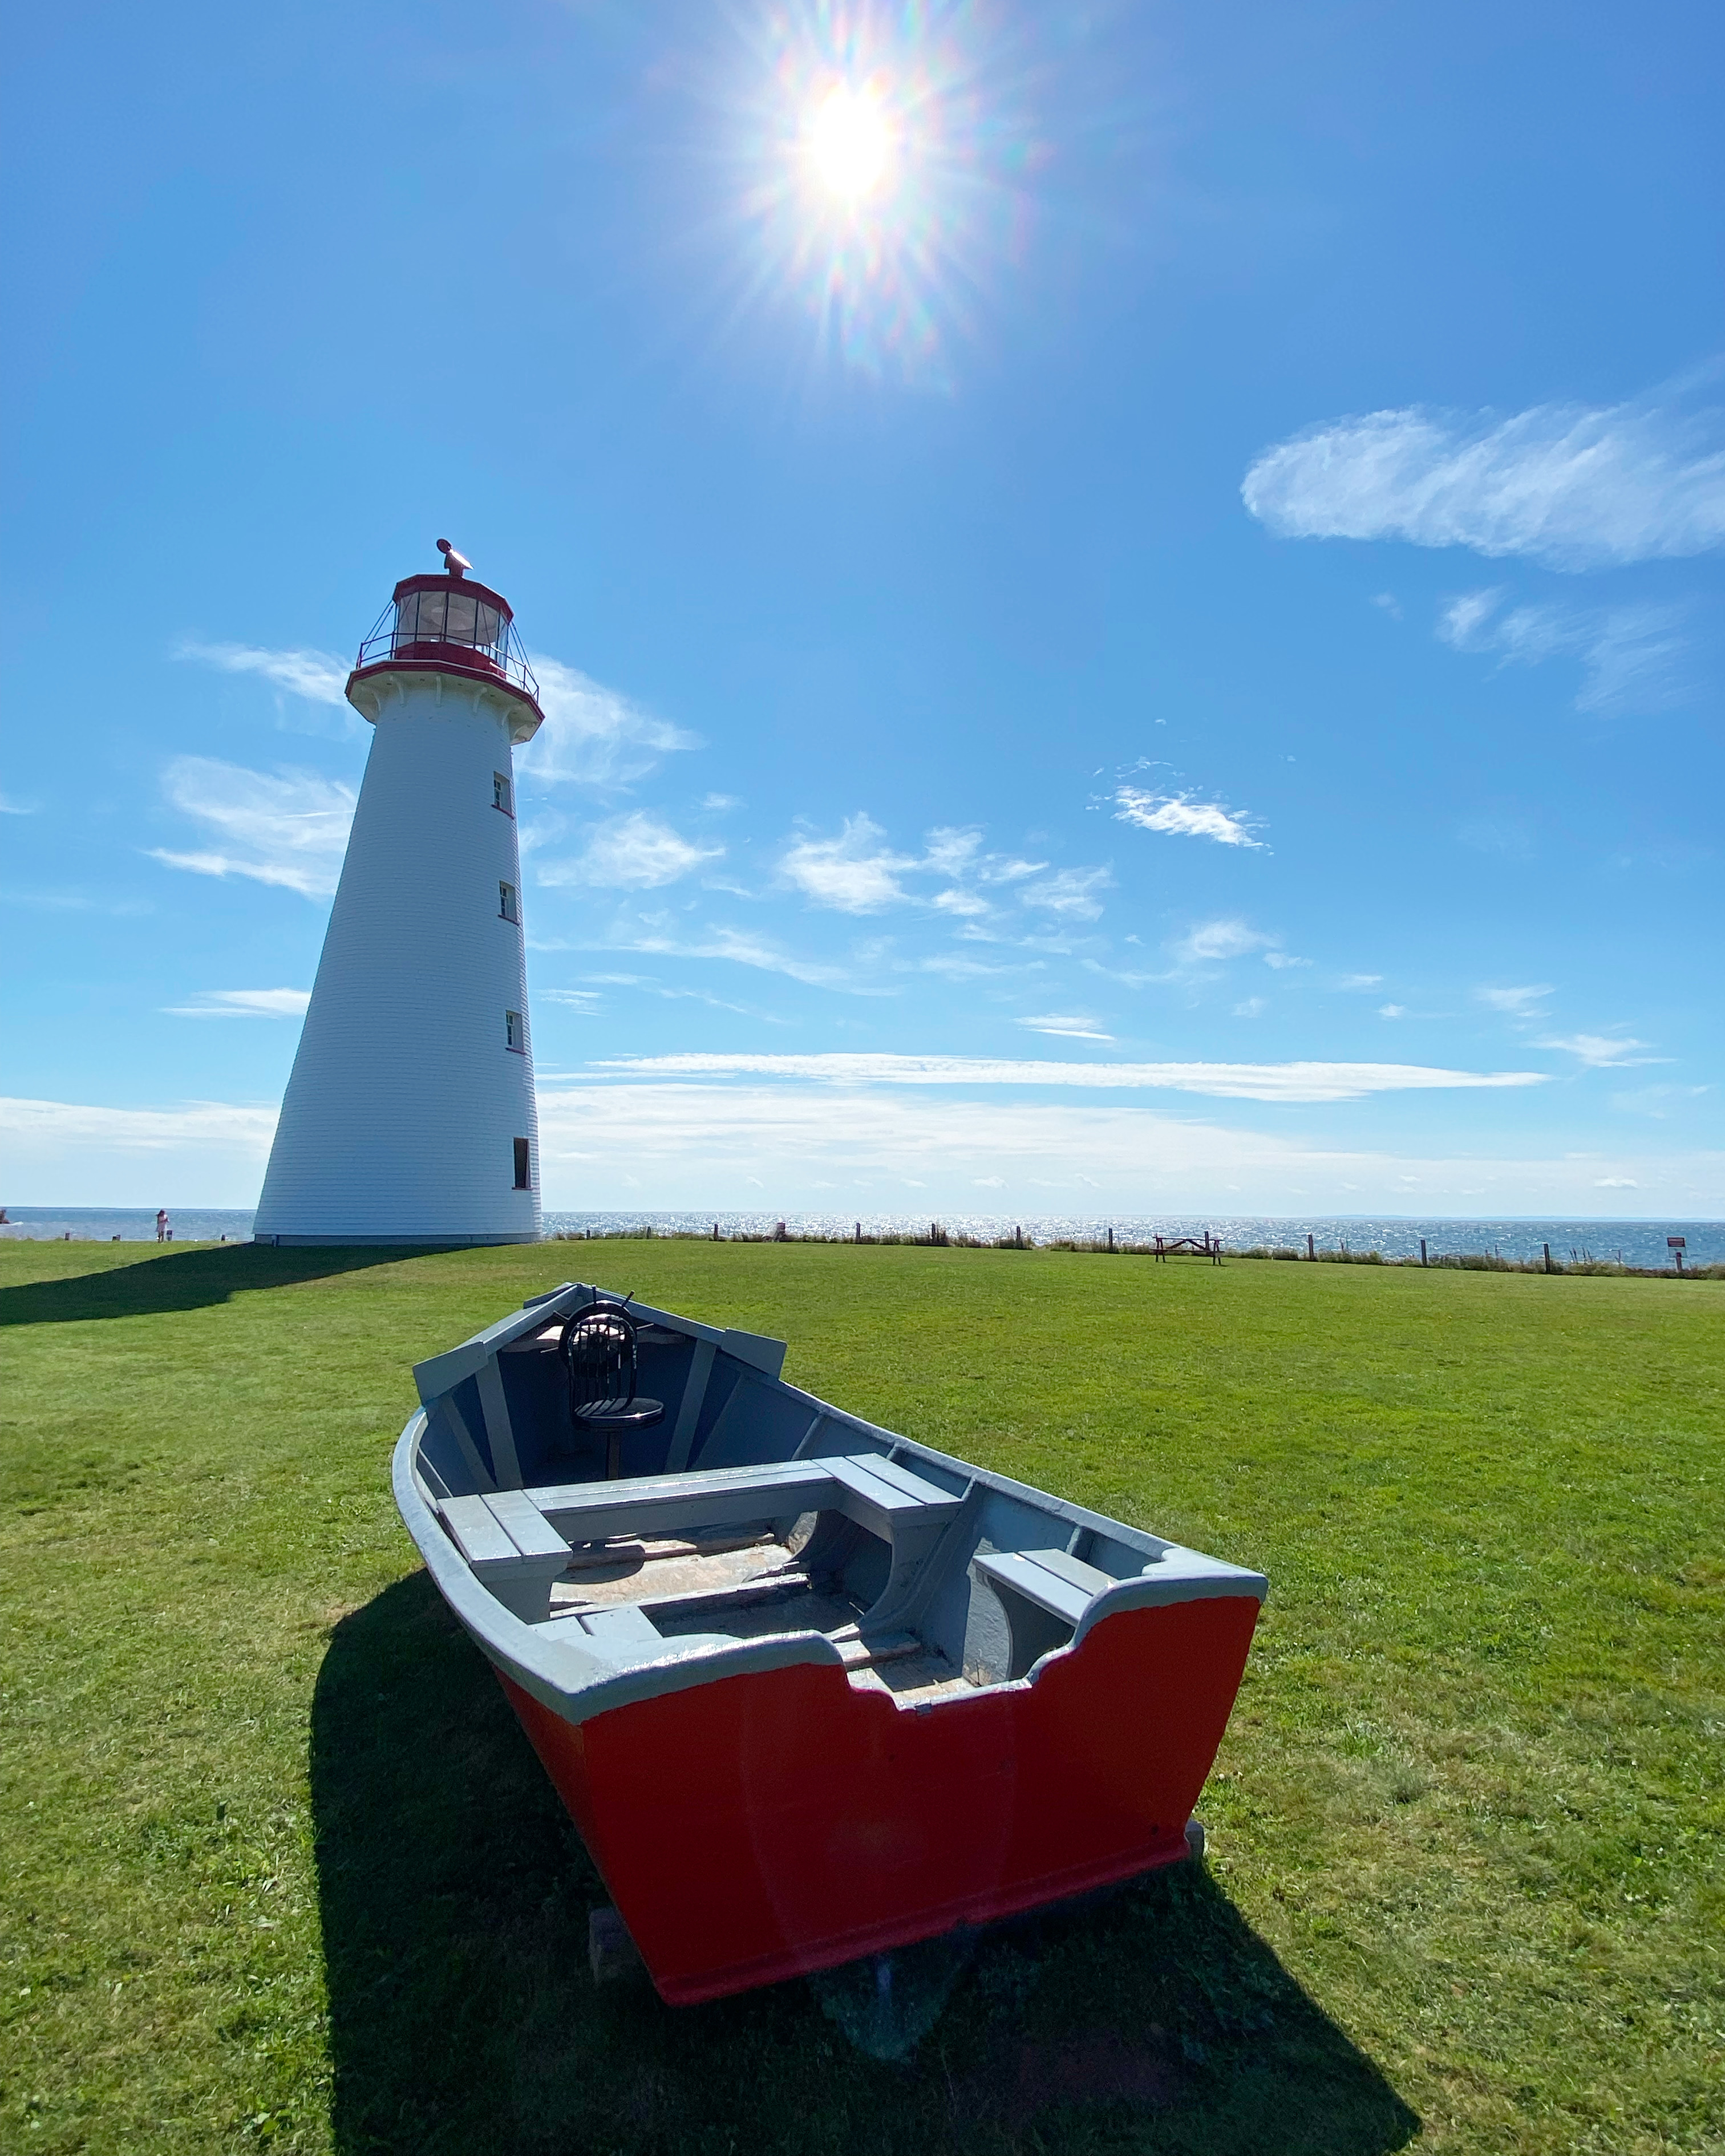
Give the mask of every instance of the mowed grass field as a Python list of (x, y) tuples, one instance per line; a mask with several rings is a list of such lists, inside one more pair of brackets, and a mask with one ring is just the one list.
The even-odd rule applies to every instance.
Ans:
[[(1186, 1265), (1075, 1255), (653, 1241), (375, 1259), (364, 1252), (0, 1245), (0, 2147), (8, 2151), (608, 2152), (997, 2151), (1700, 2151), (1725, 2148), (1725, 1285), (1247, 1263)], [(561, 1278), (590, 1271), (649, 1301), (788, 1338), (787, 1376), (877, 1421), (1269, 1573), (1272, 1593), (1216, 1775), (1204, 1796), (1209, 1861), (978, 1943), (939, 2021), (907, 2066), (861, 2056), (806, 1983), (680, 2012), (587, 1974), (586, 1916), (605, 1896), (488, 1673), (429, 1591), (388, 1499), (388, 1454), (413, 1402), (408, 1367)]]

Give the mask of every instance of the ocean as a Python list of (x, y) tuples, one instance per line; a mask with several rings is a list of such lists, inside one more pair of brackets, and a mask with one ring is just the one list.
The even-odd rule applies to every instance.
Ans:
[[(1613, 1260), (1635, 1266), (1665, 1267), (1672, 1263), (1667, 1238), (1683, 1236), (1687, 1266), (1725, 1263), (1725, 1222), (1671, 1220), (1450, 1219), (1396, 1216), (949, 1215), (938, 1216), (947, 1232), (991, 1238), (1021, 1230), (1028, 1241), (1099, 1238), (1111, 1226), (1117, 1240), (1132, 1242), (1210, 1233), (1229, 1248), (1303, 1247), (1309, 1235), (1317, 1248), (1413, 1258), (1425, 1238), (1430, 1255), (1496, 1253), (1507, 1259), (1535, 1259), (1547, 1244), (1557, 1261)], [(780, 1219), (792, 1235), (850, 1235), (860, 1224), (864, 1235), (926, 1233), (932, 1218), (922, 1214), (720, 1212), (547, 1212), (546, 1234), (615, 1234), (650, 1227), (656, 1233), (740, 1234), (771, 1235)], [(12, 1206), (0, 1223), (0, 1239), (151, 1241), (157, 1234), (153, 1209)], [(170, 1214), (175, 1243), (249, 1240), (254, 1216), (250, 1209), (186, 1209)]]

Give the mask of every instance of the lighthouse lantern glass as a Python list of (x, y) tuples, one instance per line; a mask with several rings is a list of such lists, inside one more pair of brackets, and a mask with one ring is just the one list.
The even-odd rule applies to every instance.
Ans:
[(397, 650), (411, 644), (454, 644), (476, 649), (490, 656), (496, 653), (503, 638), (503, 620), (498, 610), (471, 593), (434, 588), (407, 593), (398, 602), (393, 646)]

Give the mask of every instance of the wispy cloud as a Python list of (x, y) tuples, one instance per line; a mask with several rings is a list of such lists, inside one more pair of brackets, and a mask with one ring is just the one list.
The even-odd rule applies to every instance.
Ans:
[(77, 886), (33, 886), (0, 887), (0, 903), (41, 911), (89, 913), (122, 918), (146, 915), (155, 910), (149, 900), (133, 897), (116, 900), (105, 896), (99, 896)]
[(1653, 1084), (1610, 1095), (1611, 1106), (1621, 1111), (1665, 1121), (1674, 1110), (1707, 1094), (1712, 1088), (1705, 1085)]
[(1262, 850), (1262, 842), (1252, 835), (1250, 825), (1256, 820), (1245, 813), (1230, 811), (1219, 804), (1194, 803), (1189, 793), (1158, 793), (1122, 785), (1115, 793), (1116, 819), (1157, 834), (1204, 838), (1226, 845)]
[(1523, 556), (1564, 571), (1701, 553), (1725, 542), (1725, 426), (1717, 408), (1686, 408), (1675, 394), (1599, 407), (1548, 403), (1507, 417), (1488, 411), (1469, 414), (1417, 408), (1386, 410), (1319, 424), (1269, 449), (1251, 465), (1241, 488), (1247, 510), (1279, 535), (1298, 537), (1395, 538), (1431, 547), (1461, 545), (1488, 556)]
[(772, 1024), (787, 1022), (758, 1008), (725, 999), (705, 989), (670, 985), (649, 976), (630, 973), (588, 974), (591, 987), (578, 988), (555, 988), (542, 992), (542, 999), (570, 1007), (583, 1015), (597, 1015), (602, 999), (600, 991), (606, 988), (624, 988), (670, 1001), (693, 1001)]
[(1045, 861), (1030, 860), (1015, 855), (989, 852), (983, 847), (981, 830), (968, 827), (940, 827), (928, 832), (922, 865), (933, 874), (992, 886), (1008, 886), (1040, 873), (1050, 865)]
[(693, 959), (719, 960), (785, 975), (803, 983), (865, 995), (896, 993), (895, 987), (871, 981), (864, 968), (808, 960), (786, 950), (769, 938), (721, 927), (691, 932), (660, 916), (652, 916), (637, 924), (619, 921), (602, 935), (595, 935), (591, 947)]
[[(1669, 1060), (1645, 1053), (1648, 1045), (1620, 1031), (1610, 1034), (1586, 1032), (1538, 1037), (1537, 1045), (1574, 1055), (1584, 1067), (1604, 1069), (1629, 1067)], [(1522, 1029), (1537, 1024), (1549, 1024), (1551, 1016), (1545, 1004), (1554, 991), (1549, 984), (1481, 987), (1475, 990), (1476, 998)]]
[(23, 816), (37, 813), (38, 804), (33, 802), (24, 802), (0, 793), (0, 814)]
[(1061, 1015), (1023, 1016), (1015, 1022), (1023, 1028), (1050, 1036), (1105, 1042), (1111, 1041), (1113, 1036), (1101, 1029), (1095, 1019), (1081, 1014)]
[(901, 876), (918, 865), (915, 860), (893, 852), (884, 844), (886, 833), (865, 813), (845, 819), (839, 836), (829, 839), (798, 838), (788, 848), (780, 865), (783, 875), (807, 898), (823, 906), (855, 914), (868, 913), (907, 901), (911, 895), (902, 886)]
[(328, 897), (336, 888), (357, 796), (350, 787), (306, 769), (283, 767), (265, 773), (209, 758), (183, 756), (170, 763), (163, 777), (164, 791), (174, 808), (213, 830), (221, 843), (220, 850), (193, 853), (151, 848), (151, 857), (174, 867), (217, 877), (237, 875), (293, 890), (310, 898)]
[(923, 972), (953, 980), (969, 980), (999, 977), (1033, 969), (1042, 962), (1030, 962), (1029, 966), (988, 963), (952, 952), (938, 952), (924, 957), (895, 962), (905, 970)]
[(1097, 894), (1112, 886), (1112, 873), (1103, 865), (1082, 869), (1065, 869), (1021, 886), (1019, 894), (1023, 905), (1050, 913), (1061, 921), (1086, 921), (1098, 918), (1104, 909)]
[[(960, 932), (993, 939), (984, 921), (998, 928), (1012, 905), (1049, 912), (1066, 921), (1094, 920), (1102, 910), (1096, 895), (1113, 880), (1106, 866), (1048, 871), (1049, 863), (985, 850), (981, 832), (973, 828), (941, 827), (928, 832), (921, 855), (897, 850), (888, 843), (886, 833), (864, 812), (845, 819), (837, 837), (801, 834), (792, 841), (779, 863), (782, 878), (814, 905), (859, 916), (904, 906), (921, 906), (964, 925)], [(930, 891), (929, 879), (942, 887)]]
[(1439, 639), (1461, 652), (1497, 655), (1499, 665), (1532, 665), (1558, 657), (1574, 658), (1583, 666), (1584, 680), (1575, 706), (1590, 711), (1657, 711), (1681, 699), (1684, 690), (1676, 665), (1686, 648), (1678, 608), (1646, 604), (1590, 609), (1541, 603), (1503, 608), (1504, 592), (1501, 586), (1460, 594), (1439, 616)]
[(1517, 986), (1486, 986), (1476, 989), (1476, 998), (1504, 1016), (1523, 1020), (1539, 1016), (1541, 1005), (1554, 991), (1549, 984), (1530, 984)]
[(571, 860), (536, 865), (536, 880), (544, 886), (628, 889), (656, 888), (677, 880), (705, 862), (722, 857), (725, 849), (686, 839), (664, 819), (639, 810), (617, 818), (597, 829), (582, 855)]
[(345, 707), (345, 686), (352, 666), (348, 660), (312, 649), (275, 649), (227, 642), (209, 644), (185, 640), (176, 648), (175, 656), (233, 673), (254, 674), (291, 693), (317, 703)]
[(1628, 1036), (1579, 1033), (1572, 1035), (1546, 1038), (1538, 1045), (1573, 1055), (1584, 1067), (1600, 1069), (1625, 1068), (1661, 1062), (1669, 1060), (1642, 1052), (1650, 1045)]
[(310, 1004), (310, 991), (290, 988), (198, 992), (190, 1004), (164, 1008), (167, 1014), (198, 1019), (265, 1018), (278, 1019), (302, 1017)]
[(0, 1098), (0, 1129), (19, 1147), (75, 1145), (117, 1152), (182, 1151), (192, 1156), (215, 1147), (243, 1153), (260, 1163), (270, 1146), (277, 1118), (275, 1108), (193, 1101), (170, 1109), (117, 1108), (23, 1098)]
[(1343, 991), (1367, 991), (1381, 986), (1384, 978), (1381, 974), (1358, 973), (1343, 976), (1337, 984)]
[(1168, 1090), (1223, 1097), (1292, 1102), (1348, 1101), (1376, 1093), (1425, 1090), (1519, 1087), (1547, 1082), (1547, 1074), (1527, 1072), (1479, 1073), (1402, 1064), (1303, 1061), (1274, 1064), (1190, 1063), (1076, 1063), (951, 1056), (840, 1052), (803, 1055), (685, 1053), (601, 1061), (595, 1069), (661, 1076), (737, 1075), (813, 1080), (849, 1085), (998, 1086)]
[(1253, 929), (1240, 919), (1224, 918), (1199, 924), (1173, 946), (1177, 961), (1188, 966), (1219, 963), (1273, 948), (1278, 939)]
[(522, 776), (543, 786), (571, 783), (603, 791), (619, 789), (650, 772), (670, 753), (701, 747), (701, 737), (651, 713), (626, 696), (552, 658), (536, 654), (530, 660), (539, 682), (544, 723), (532, 742), (516, 752), (516, 765)]

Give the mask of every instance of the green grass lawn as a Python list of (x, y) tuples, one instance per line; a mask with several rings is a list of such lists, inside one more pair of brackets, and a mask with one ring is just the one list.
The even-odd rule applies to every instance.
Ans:
[[(544, 2152), (1062, 2151), (1706, 2150), (1725, 2148), (1722, 1414), (1725, 1285), (1288, 1265), (1185, 1265), (1055, 1254), (651, 1241), (373, 1259), (366, 1253), (0, 1245), (0, 2148)], [(587, 1975), (586, 1914), (604, 1895), (490, 1676), (428, 1589), (388, 1499), (387, 1456), (413, 1400), (408, 1365), (588, 1264), (647, 1301), (789, 1339), (788, 1378), (906, 1433), (1269, 1573), (1272, 1594), (1204, 1815), (1210, 1861), (980, 1943), (911, 2064), (886, 2066), (855, 2051), (808, 1984), (678, 2012)]]

